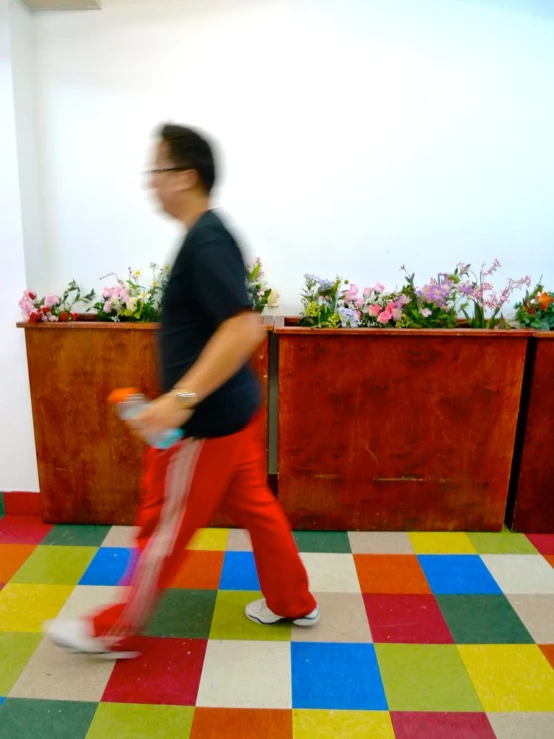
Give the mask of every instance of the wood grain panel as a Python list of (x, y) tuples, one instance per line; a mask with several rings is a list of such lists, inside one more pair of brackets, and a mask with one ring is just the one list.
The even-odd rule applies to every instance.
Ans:
[[(67, 324), (51, 324), (25, 325), (26, 340), (42, 508), (44, 520), (53, 523), (111, 524), (126, 525), (132, 523), (140, 490), (140, 480), (144, 445), (133, 436), (107, 403), (108, 394), (115, 388), (134, 386), (153, 399), (158, 394), (156, 324), (107, 324), (91, 322), (76, 322)], [(253, 360), (261, 377), (267, 398), (268, 376), (268, 340)], [(267, 450), (267, 406), (266, 402), (263, 444)], [(218, 524), (228, 523), (224, 518)]]
[(279, 426), (278, 453), (279, 497), (294, 528), (304, 529), (395, 530), (500, 530), (504, 520), (528, 337), (528, 332), (380, 330), (315, 330), (288, 327), (275, 329), (279, 339)]

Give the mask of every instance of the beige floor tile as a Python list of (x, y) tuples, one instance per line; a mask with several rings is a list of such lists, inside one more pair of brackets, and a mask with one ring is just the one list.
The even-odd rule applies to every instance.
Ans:
[(511, 595), (507, 597), (535, 641), (539, 644), (554, 644), (554, 595)]
[(232, 708), (263, 708), (290, 709), (292, 705), (290, 642), (216, 641), (209, 640), (197, 702), (197, 706)]
[(252, 551), (252, 546), (250, 537), (247, 531), (240, 529), (231, 529), (229, 535), (227, 546), (227, 551)]
[(349, 538), (353, 554), (413, 554), (414, 550), (408, 534), (403, 532), (349, 532)]
[(497, 739), (552, 739), (554, 736), (554, 712), (552, 713), (489, 713), (488, 718), (496, 734)]
[(97, 610), (103, 606), (117, 602), (121, 599), (128, 588), (105, 586), (77, 586), (72, 593), (61, 610), (59, 616), (61, 618), (75, 618), (87, 615), (92, 611)]
[(361, 591), (354, 560), (352, 554), (302, 553), (301, 557), (305, 564), (310, 578), (310, 587), (313, 592), (360, 593)]
[(321, 619), (316, 626), (308, 628), (292, 627), (292, 640), (300, 642), (344, 642), (367, 643), (373, 641), (362, 595), (353, 593), (314, 593), (321, 612)]
[(113, 526), (101, 546), (104, 547), (131, 548), (135, 546), (135, 538), (138, 531), (138, 528), (130, 526)]
[(115, 664), (92, 656), (71, 654), (55, 646), (48, 638), (44, 638), (10, 692), (10, 697), (50, 700), (100, 701)]
[(541, 555), (510, 554), (502, 555), (482, 555), (482, 559), (500, 587), (506, 595), (511, 594), (554, 594), (554, 570)]

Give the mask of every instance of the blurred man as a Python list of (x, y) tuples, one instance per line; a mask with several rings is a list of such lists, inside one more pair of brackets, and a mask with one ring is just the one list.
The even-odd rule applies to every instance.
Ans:
[(261, 395), (258, 381), (248, 362), (264, 336), (259, 318), (252, 308), (246, 289), (244, 261), (239, 246), (211, 205), (210, 196), (216, 177), (215, 159), (208, 141), (192, 129), (168, 124), (160, 131), (150, 182), (163, 210), (182, 224), (187, 233), (172, 269), (162, 303), (162, 323), (159, 337), (160, 371), (164, 394), (148, 406), (134, 421), (135, 430), (144, 437), (174, 428), (184, 428), (184, 439), (168, 450), (149, 449), (146, 455), (142, 497), (137, 518), (139, 559), (126, 600), (81, 619), (51, 621), (46, 630), (56, 644), (76, 652), (93, 653), (115, 659), (137, 656), (136, 638), (152, 615), (163, 589), (168, 587), (186, 557), (186, 547), (197, 529), (208, 526), (219, 507), (250, 533), (264, 599), (247, 605), (246, 617), (267, 626), (287, 619), (299, 626), (313, 626), (319, 621), (319, 611), (308, 586), (308, 579), (282, 509), (267, 486), (265, 460), (258, 417)]

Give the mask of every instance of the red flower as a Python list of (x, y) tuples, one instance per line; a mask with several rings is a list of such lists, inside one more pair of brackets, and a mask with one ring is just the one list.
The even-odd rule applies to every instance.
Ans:
[(29, 316), (29, 321), (30, 323), (34, 323), (42, 321), (44, 315), (42, 311), (36, 311), (36, 310), (31, 312)]
[(64, 312), (60, 314), (59, 317), (60, 322), (68, 322), (69, 318), (70, 318), (69, 313), (65, 312)]
[(28, 294), (29, 299), (31, 300), (35, 300), (36, 298), (36, 294), (33, 292), (29, 291)]
[(70, 313), (70, 317), (72, 321), (77, 321), (78, 317), (78, 314), (76, 313)]
[(45, 306), (42, 308), (42, 312), (45, 314), (47, 314), (51, 312), (51, 307)]

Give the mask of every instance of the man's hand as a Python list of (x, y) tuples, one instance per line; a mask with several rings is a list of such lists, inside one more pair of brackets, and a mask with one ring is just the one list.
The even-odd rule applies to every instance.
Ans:
[(187, 422), (193, 414), (193, 410), (184, 410), (179, 408), (175, 397), (168, 395), (163, 395), (152, 402), (138, 415), (131, 420), (130, 424), (135, 433), (143, 438), (168, 430), (178, 428)]

